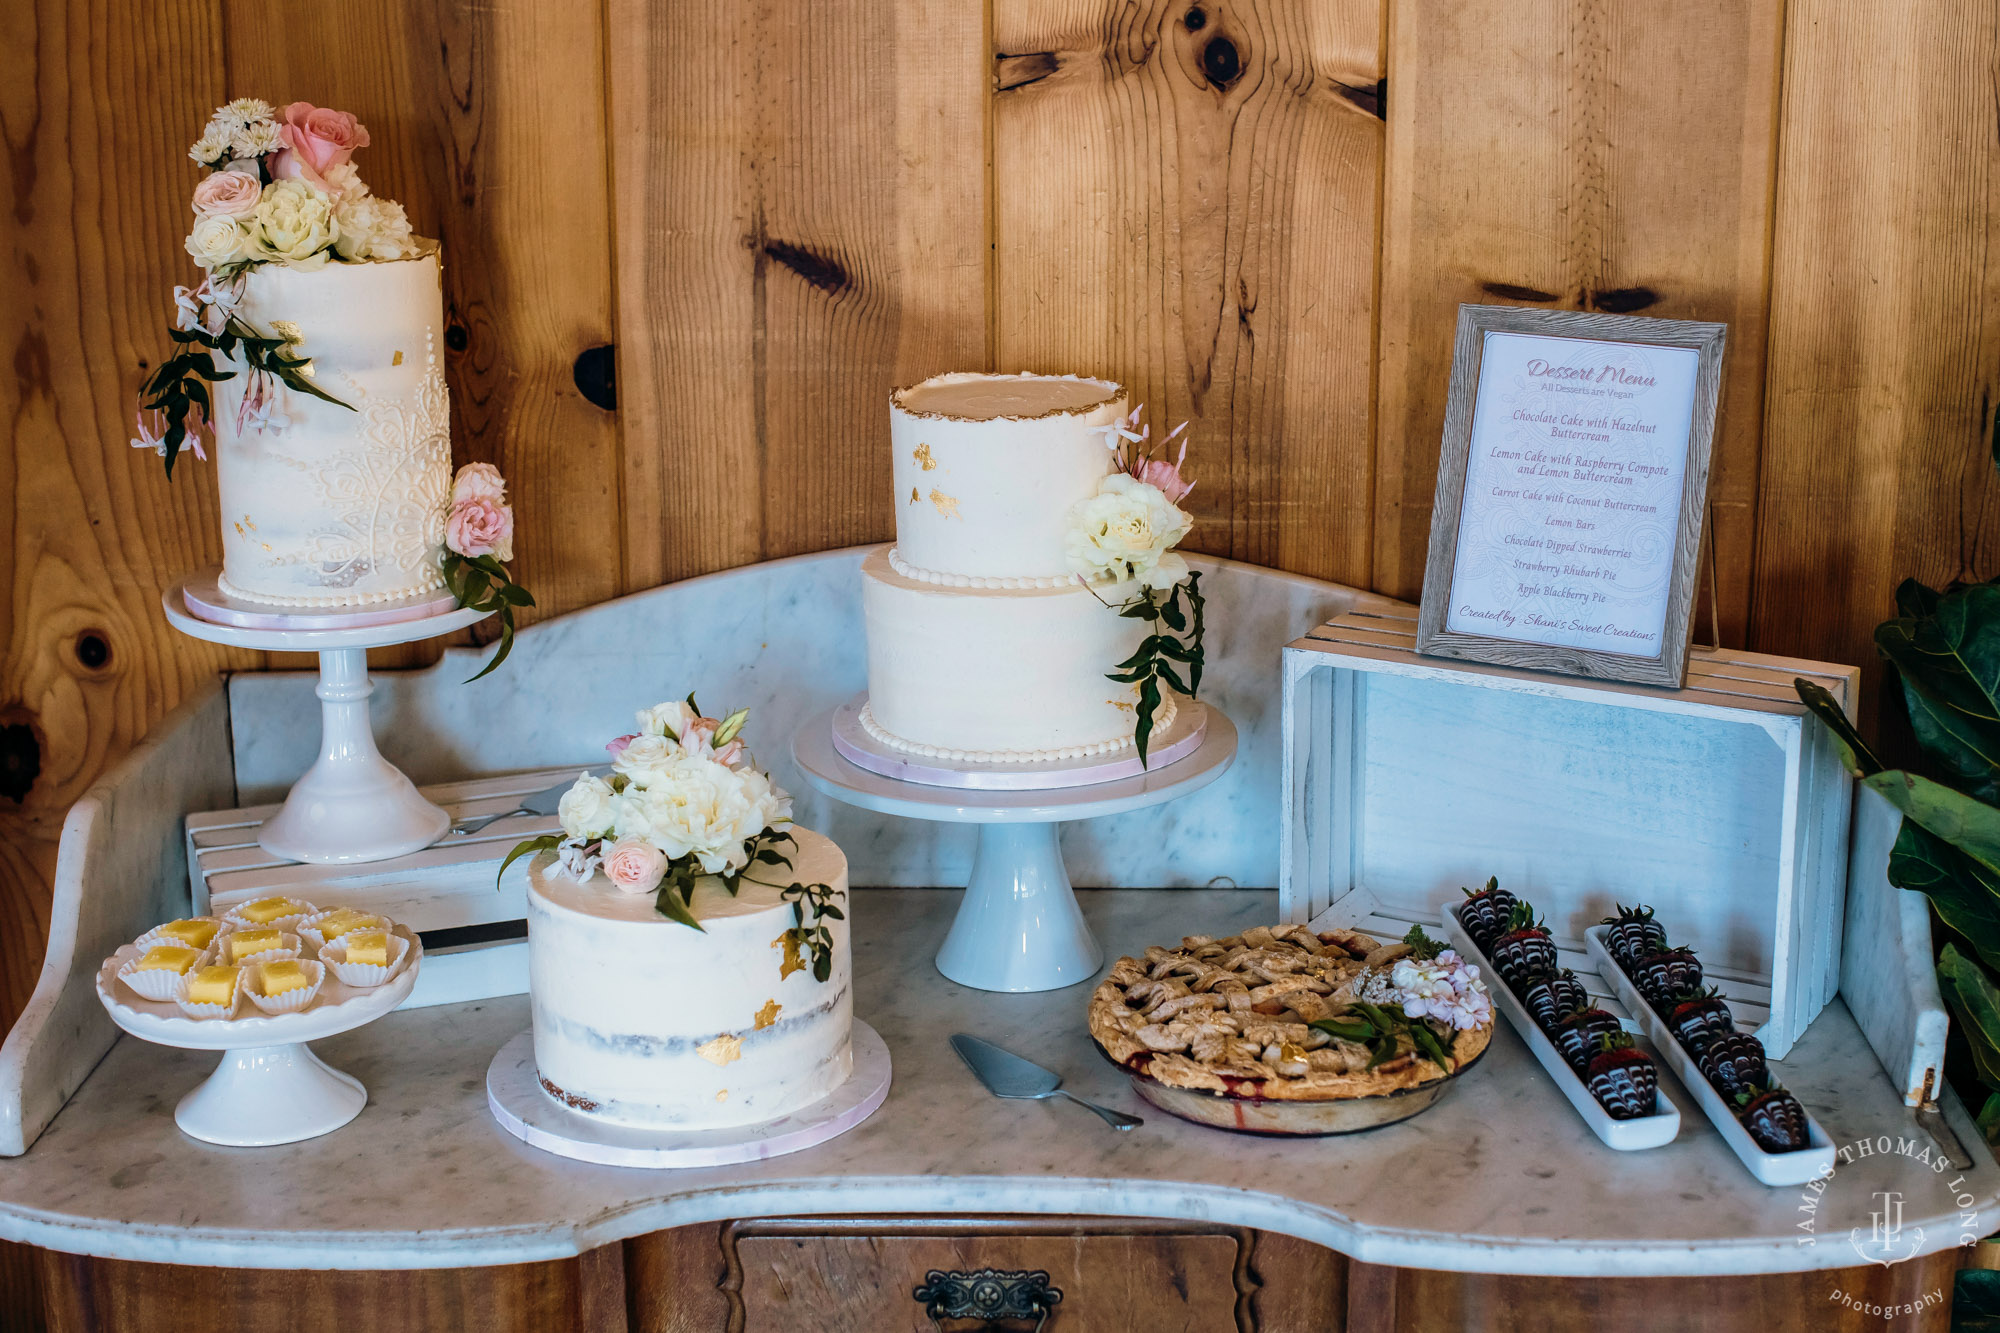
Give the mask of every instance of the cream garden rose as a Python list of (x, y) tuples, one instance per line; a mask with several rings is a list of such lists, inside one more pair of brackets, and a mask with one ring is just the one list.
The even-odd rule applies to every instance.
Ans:
[(558, 820), (569, 838), (587, 840), (608, 835), (614, 827), (616, 815), (615, 793), (608, 782), (585, 772), (562, 797), (558, 806)]
[(326, 263), (339, 234), (330, 199), (326, 194), (300, 180), (278, 180), (267, 186), (255, 210), (256, 231), (255, 242), (259, 257), (283, 263), (298, 269), (317, 269)]
[(399, 203), (374, 196), (363, 187), (360, 191), (344, 191), (333, 211), (340, 231), (334, 247), (343, 260), (396, 260), (413, 256), (417, 252), (412, 230), (404, 210)]
[(744, 844), (768, 827), (790, 822), (790, 799), (755, 769), (735, 769), (707, 760), (684, 756), (665, 773), (644, 785), (635, 784), (622, 793), (616, 831), (618, 839), (642, 838), (673, 859), (692, 855), (707, 874), (739, 871), (748, 864), (749, 854)]
[(210, 215), (199, 218), (185, 241), (186, 251), (200, 267), (212, 270), (219, 267), (240, 263), (252, 257), (255, 248), (252, 236), (236, 218), (224, 215)]
[(1066, 561), (1073, 571), (1091, 580), (1137, 580), (1147, 588), (1167, 588), (1187, 577), (1185, 561), (1171, 550), (1189, 531), (1193, 519), (1173, 504), (1158, 488), (1121, 472), (1106, 476), (1097, 494), (1072, 507), (1066, 547)]

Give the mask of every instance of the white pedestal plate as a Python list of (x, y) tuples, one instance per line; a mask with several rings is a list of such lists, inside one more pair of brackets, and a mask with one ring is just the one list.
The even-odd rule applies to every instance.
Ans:
[[(855, 765), (836, 748), (836, 730), (850, 745), (853, 731), (845, 724), (859, 706), (852, 703), (810, 717), (793, 737), (793, 761), (813, 787), (842, 802), (906, 818), (978, 824), (979, 838), (966, 893), (935, 964), (952, 981), (980, 990), (1017, 993), (1059, 989), (1090, 979), (1102, 964), (1103, 953), (1083, 919), (1061, 856), (1058, 838), (1062, 823), (1132, 811), (1187, 795), (1218, 779), (1233, 762), (1238, 741), (1235, 727), (1219, 710), (1207, 709), (1196, 743), (1178, 757), (1136, 774), (1080, 786), (1019, 789), (936, 785), (937, 769), (960, 768), (959, 781), (989, 781), (995, 769), (1054, 766), (954, 765), (935, 759), (915, 760), (932, 780), (917, 783)], [(1195, 729), (1197, 705), (1185, 705), (1175, 727), (1184, 734)], [(1104, 760), (1085, 760), (1077, 768), (1102, 767)], [(1171, 745), (1175, 731), (1161, 737)]]
[(411, 993), (422, 961), (422, 941), (400, 925), (395, 933), (408, 940), (408, 957), (399, 971), (382, 985), (364, 990), (346, 986), (328, 970), (313, 1005), (299, 1013), (267, 1015), (256, 1012), (247, 997), (239, 1000), (238, 1016), (230, 1019), (192, 1019), (173, 1003), (143, 1000), (117, 980), (118, 969), (141, 950), (126, 944), (103, 963), (96, 978), (97, 996), (114, 1022), (129, 1034), (160, 1045), (225, 1053), (212, 1075), (184, 1096), (175, 1109), (175, 1123), (190, 1137), (227, 1146), (263, 1147), (310, 1139), (336, 1130), (360, 1115), (369, 1095), (359, 1080), (324, 1063), (305, 1043), (347, 1032), (392, 1011)]
[(281, 810), (263, 825), (257, 842), (266, 851), (285, 860), (319, 864), (367, 863), (407, 854), (435, 843), (450, 830), (450, 815), (420, 795), (412, 781), (380, 755), (371, 730), (368, 700), (374, 686), (367, 676), (366, 650), (441, 636), (483, 619), (489, 612), (458, 608), (450, 593), (436, 593), (358, 608), (284, 609), (228, 597), (217, 586), (217, 568), (183, 578), (163, 593), (162, 606), (172, 627), (197, 639), (255, 650), (317, 652), (321, 661), (317, 693), (322, 703), (322, 739), (319, 758), (293, 786)]

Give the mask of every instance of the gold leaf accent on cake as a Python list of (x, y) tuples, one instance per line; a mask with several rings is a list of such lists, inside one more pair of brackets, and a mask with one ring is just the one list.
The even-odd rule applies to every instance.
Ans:
[(392, 366), (399, 366), (403, 363), (404, 355), (403, 351), (399, 349), (394, 351), (391, 363)]
[(729, 1090), (725, 1088), (718, 1091), (714, 1100), (718, 1103), (725, 1102), (729, 1094)]
[(924, 471), (935, 470), (937, 465), (928, 443), (920, 443), (912, 453), (912, 457)]
[(774, 998), (767, 1001), (765, 1005), (756, 1013), (754, 1021), (756, 1030), (761, 1030), (775, 1024), (782, 1007)]
[(957, 497), (949, 496), (934, 487), (928, 497), (941, 516), (948, 518), (958, 517), (957, 507), (959, 502)]
[(696, 1054), (705, 1060), (719, 1067), (725, 1066), (729, 1063), (741, 1058), (741, 1039), (733, 1034), (722, 1034), (696, 1048)]
[(1109, 705), (1123, 712), (1131, 712), (1135, 710), (1135, 705), (1131, 701), (1114, 699), (1106, 701)]
[(915, 504), (919, 502), (921, 497), (917, 488), (913, 486), (909, 502), (911, 504)]
[(773, 948), (782, 948), (784, 955), (781, 965), (781, 980), (788, 979), (791, 974), (804, 969), (804, 965), (800, 958), (799, 944), (796, 938), (789, 931), (772, 941)]

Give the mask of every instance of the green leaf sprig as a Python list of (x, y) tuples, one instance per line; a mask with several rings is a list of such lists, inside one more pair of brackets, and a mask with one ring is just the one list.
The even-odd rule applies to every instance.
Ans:
[(1406, 1042), (1448, 1074), (1454, 1067), (1452, 1059), (1437, 1035), (1425, 1022), (1410, 1019), (1400, 1005), (1355, 1001), (1346, 1012), (1338, 1016), (1313, 1021), (1310, 1026), (1342, 1040), (1363, 1045), (1372, 1055), (1366, 1068), (1372, 1070), (1401, 1053)]
[(476, 681), (498, 668), (510, 653), (515, 634), (514, 608), (535, 606), (533, 596), (514, 580), (506, 566), (491, 554), (468, 558), (446, 548), (442, 562), (442, 572), (448, 588), (463, 608), (499, 613), (500, 633), (497, 651), (484, 667), (464, 683)]
[(289, 387), (350, 411), (353, 407), (318, 387), (310, 377), (311, 358), (287, 356), (288, 339), (265, 337), (238, 316), (230, 315), (218, 335), (199, 328), (169, 330), (169, 336), (180, 348), (154, 370), (141, 388), (141, 407), (162, 413), (166, 426), (161, 441), (167, 475), (171, 477), (176, 458), (190, 435), (189, 414), (197, 405), (206, 419), (213, 421), (214, 413), (209, 385), (236, 377), (237, 371), (216, 366), (215, 353), (228, 360), (240, 351), (250, 373), (272, 374)]
[(1143, 589), (1117, 609), (1121, 617), (1148, 620), (1154, 628), (1134, 653), (1106, 675), (1114, 682), (1138, 685), (1139, 697), (1136, 713), (1135, 742), (1142, 766), (1146, 766), (1154, 718), (1163, 700), (1162, 683), (1193, 699), (1198, 696), (1205, 661), (1204, 638), (1204, 600), (1199, 587), (1201, 575), (1197, 570), (1169, 590)]

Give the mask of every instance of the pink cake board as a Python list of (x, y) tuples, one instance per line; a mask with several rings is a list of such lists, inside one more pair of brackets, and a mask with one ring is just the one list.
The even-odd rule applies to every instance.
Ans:
[(891, 1061), (886, 1045), (872, 1027), (857, 1019), (852, 1024), (853, 1073), (835, 1092), (804, 1110), (759, 1124), (700, 1131), (657, 1131), (605, 1124), (565, 1108), (541, 1088), (534, 1059), (532, 1028), (519, 1034), (502, 1046), (489, 1066), (487, 1084), (489, 1108), (500, 1125), (518, 1139), (544, 1151), (597, 1164), (651, 1169), (709, 1167), (756, 1161), (800, 1151), (836, 1137), (867, 1119), (885, 1100), (891, 1083)]
[(1200, 745), (1206, 730), (1207, 710), (1203, 705), (1180, 697), (1172, 724), (1152, 736), (1146, 764), (1142, 764), (1134, 748), (1084, 759), (1005, 763), (951, 760), (922, 756), (890, 747), (869, 734), (859, 719), (867, 696), (861, 695), (835, 711), (832, 722), (833, 747), (849, 763), (882, 776), (929, 786), (985, 791), (1027, 791), (1071, 788), (1110, 782), (1155, 771), (1195, 751)]
[(365, 606), (281, 608), (270, 604), (230, 596), (220, 589), (218, 567), (192, 575), (181, 585), (182, 599), (191, 616), (213, 623), (253, 630), (327, 630), (361, 628), (421, 620), (449, 612), (457, 608), (456, 596), (445, 590)]

